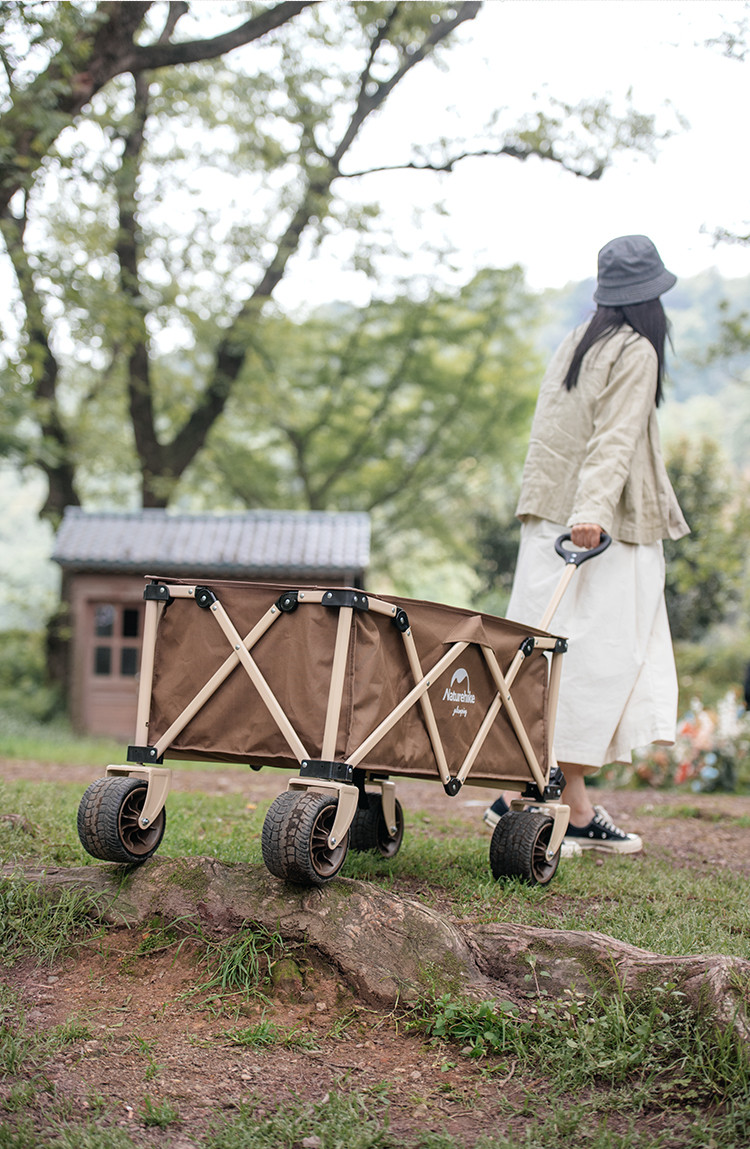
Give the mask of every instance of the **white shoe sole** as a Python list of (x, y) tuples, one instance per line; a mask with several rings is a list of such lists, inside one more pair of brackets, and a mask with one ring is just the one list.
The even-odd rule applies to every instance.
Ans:
[(585, 850), (598, 850), (602, 852), (616, 854), (633, 854), (641, 851), (643, 847), (642, 840), (635, 834), (633, 840), (607, 842), (602, 840), (574, 839), (565, 839), (565, 842), (577, 846), (579, 853)]

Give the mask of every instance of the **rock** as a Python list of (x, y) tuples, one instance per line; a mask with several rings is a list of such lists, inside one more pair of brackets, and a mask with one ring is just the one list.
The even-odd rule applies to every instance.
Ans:
[(300, 1000), (304, 986), (302, 973), (297, 963), (291, 957), (284, 957), (274, 963), (271, 970), (271, 981), (274, 993), (277, 997), (294, 1001)]

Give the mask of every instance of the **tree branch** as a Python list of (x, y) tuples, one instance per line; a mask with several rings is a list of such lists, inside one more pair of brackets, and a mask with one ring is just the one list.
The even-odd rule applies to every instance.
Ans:
[[(375, 50), (374, 43), (367, 66), (360, 75), (360, 88), (355, 111), (337, 149), (331, 157), (331, 164), (338, 170), (339, 163), (353, 142), (366, 119), (383, 104), (390, 93), (411, 69), (423, 60), (435, 47), (461, 24), (476, 17), (482, 6), (481, 0), (464, 0), (451, 18), (438, 20), (421, 45), (409, 55), (387, 81), (377, 82), (372, 77)], [(374, 84), (374, 90), (370, 93), (369, 88)]]
[(320, 0), (284, 0), (228, 32), (212, 38), (172, 44), (160, 42), (154, 45), (133, 45), (131, 57), (122, 71), (142, 71), (216, 58), (257, 39), (287, 22), (306, 8), (320, 2)]
[(164, 476), (165, 462), (162, 450), (156, 436), (147, 330), (141, 293), (139, 264), (141, 243), (136, 214), (138, 177), (149, 109), (149, 84), (145, 75), (135, 77), (134, 103), (129, 130), (125, 136), (122, 160), (115, 179), (119, 225), (115, 247), (119, 268), (120, 289), (127, 303), (127, 335), (125, 341), (128, 403), (142, 479), (142, 500), (144, 506), (165, 505), (166, 500), (157, 498), (153, 489), (153, 480)]
[(41, 437), (36, 462), (47, 477), (48, 487), (46, 499), (39, 513), (56, 525), (61, 519), (65, 506), (81, 504), (75, 488), (75, 474), (70, 440), (60, 414), (57, 393), (59, 366), (51, 347), (48, 328), (25, 249), (26, 206), (20, 218), (0, 220), (0, 227), (14, 270), (25, 309), (25, 331), (30, 344), (42, 352), (28, 359), (32, 377), (32, 387)]
[[(388, 81), (378, 83), (375, 94), (368, 94), (375, 54), (387, 33), (388, 19), (376, 32), (370, 44), (367, 63), (360, 76), (359, 93), (355, 109), (332, 156), (321, 156), (327, 163), (327, 169), (310, 176), (298, 205), (258, 283), (218, 348), (213, 377), (200, 405), (195, 409), (173, 444), (176, 451), (188, 453), (202, 446), (211, 425), (224, 409), (233, 385), (245, 362), (249, 340), (242, 333), (243, 326), (248, 324), (264, 302), (270, 298), (284, 274), (289, 261), (298, 249), (303, 233), (314, 216), (326, 213), (331, 186), (339, 174), (339, 163), (356, 138), (368, 116), (379, 107), (400, 80), (463, 22), (474, 18), (482, 7), (481, 0), (464, 0), (452, 17), (436, 22), (420, 46), (409, 55)], [(390, 13), (391, 20), (399, 8), (396, 3)]]
[(408, 161), (401, 164), (383, 165), (351, 172), (338, 172), (339, 177), (347, 179), (357, 178), (377, 173), (406, 170), (442, 172), (452, 172), (456, 164), (468, 159), (475, 158), (509, 156), (523, 162), (533, 156), (558, 164), (575, 176), (595, 181), (601, 178), (605, 170), (604, 164), (600, 164), (588, 171), (572, 165), (562, 157), (556, 155), (551, 148), (539, 147), (521, 147), (510, 143), (495, 149), (481, 149), (474, 151), (464, 151), (440, 163)]
[(159, 38), (159, 44), (169, 42), (179, 19), (189, 11), (189, 6), (186, 0), (170, 0), (169, 5), (167, 19), (165, 26)]
[(7, 214), (10, 201), (19, 189), (30, 186), (31, 180), (60, 133), (104, 85), (118, 75), (129, 72), (135, 74), (158, 67), (213, 58), (259, 38), (287, 22), (304, 9), (320, 0), (285, 0), (219, 37), (171, 45), (167, 39), (184, 10), (181, 3), (171, 4), (165, 29), (156, 44), (143, 46), (135, 45), (134, 38), (153, 0), (103, 0), (88, 19), (83, 22), (72, 42), (65, 45), (23, 92), (16, 91), (13, 105), (0, 119), (0, 130), (7, 141), (3, 150), (10, 158), (0, 164), (0, 218)]

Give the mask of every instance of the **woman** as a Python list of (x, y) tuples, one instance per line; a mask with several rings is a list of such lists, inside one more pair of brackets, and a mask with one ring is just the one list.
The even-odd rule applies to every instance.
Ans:
[[(647, 236), (619, 236), (603, 247), (598, 256), (597, 310), (590, 321), (567, 336), (553, 358), (540, 388), (516, 513), (522, 522), (521, 541), (507, 617), (530, 624), (541, 617), (561, 576), (561, 561), (554, 550), (555, 537), (568, 530), (575, 548), (596, 547), (604, 530), (614, 539), (608, 551), (578, 569), (551, 626), (555, 633), (571, 636), (565, 657), (555, 733), (555, 755), (566, 779), (564, 800), (570, 807), (570, 823), (565, 842), (568, 854), (586, 846), (626, 854), (641, 850), (641, 838), (618, 829), (603, 809), (590, 804), (584, 778), (611, 761), (631, 761), (631, 750), (648, 743), (674, 741), (677, 706), (677, 680), (664, 596), (663, 538), (680, 538), (689, 531), (669, 481), (660, 448), (656, 409), (662, 398), (667, 321), (659, 296), (677, 283)], [(484, 813), (491, 826), (506, 812), (512, 794), (506, 794)]]

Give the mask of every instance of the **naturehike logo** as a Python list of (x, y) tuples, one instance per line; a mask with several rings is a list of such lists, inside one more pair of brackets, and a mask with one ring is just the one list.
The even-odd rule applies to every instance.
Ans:
[[(459, 668), (453, 674), (450, 685), (444, 692), (443, 700), (460, 704), (474, 704), (476, 700), (474, 695), (471, 691), (468, 673), (464, 668)], [(452, 715), (467, 716), (467, 711), (464, 707), (456, 705)]]

